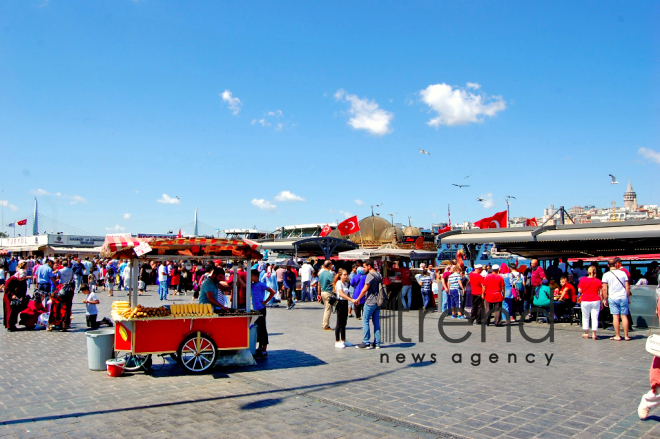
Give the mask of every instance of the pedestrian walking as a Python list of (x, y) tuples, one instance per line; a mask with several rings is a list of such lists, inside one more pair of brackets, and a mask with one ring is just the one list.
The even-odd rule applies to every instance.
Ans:
[(348, 272), (344, 269), (339, 269), (334, 278), (334, 290), (337, 300), (335, 307), (337, 318), (335, 329), (335, 336), (336, 340), (335, 345), (336, 348), (345, 348), (346, 330), (348, 311), (348, 303), (352, 300), (349, 289), (350, 286)]
[[(379, 287), (382, 283), (382, 276), (374, 269), (374, 263), (370, 260), (366, 260), (363, 265), (365, 270), (366, 276), (364, 287), (357, 299), (353, 299), (355, 304), (365, 297), (363, 324), (363, 342), (356, 347), (363, 349), (379, 349), (381, 340), (380, 327), (380, 308), (378, 304), (378, 297)], [(370, 321), (373, 321), (374, 337), (373, 344), (370, 343)]]

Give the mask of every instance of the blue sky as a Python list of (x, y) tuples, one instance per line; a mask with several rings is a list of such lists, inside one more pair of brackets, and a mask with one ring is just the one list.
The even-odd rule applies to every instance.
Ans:
[[(512, 194), (511, 215), (540, 216), (547, 205), (608, 205), (615, 199), (620, 206), (627, 179), (631, 178), (641, 204), (660, 204), (657, 176), (660, 166), (658, 87), (660, 2), (198, 2), (115, 1), (105, 2), (27, 0), (0, 2), (0, 144), (4, 155), (3, 178), (5, 223), (29, 215), (36, 195), (43, 214), (97, 235), (115, 231), (160, 233), (191, 224), (196, 205), (202, 222), (217, 228), (252, 227), (271, 229), (285, 224), (339, 221), (348, 213), (367, 216), (370, 204), (382, 203), (380, 214), (396, 213), (395, 220), (428, 227), (432, 222), (446, 221), (447, 204), (452, 204), (452, 221), (474, 221), (506, 208), (503, 198)], [(617, 176), (620, 185), (609, 185), (609, 172)], [(457, 189), (451, 183), (470, 184), (469, 188)]]

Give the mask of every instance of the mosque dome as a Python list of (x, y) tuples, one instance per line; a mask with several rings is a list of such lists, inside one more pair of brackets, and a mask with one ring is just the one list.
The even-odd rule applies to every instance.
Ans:
[(417, 227), (409, 226), (408, 225), (403, 231), (404, 236), (422, 236), (421, 232)]
[(349, 239), (359, 244), (361, 239), (365, 241), (378, 241), (384, 231), (392, 226), (390, 222), (378, 216), (369, 216), (359, 221), (360, 232), (350, 235), (349, 234)]
[(403, 230), (399, 228), (394, 226), (390, 226), (381, 233), (380, 238), (380, 242), (401, 242), (404, 235)]

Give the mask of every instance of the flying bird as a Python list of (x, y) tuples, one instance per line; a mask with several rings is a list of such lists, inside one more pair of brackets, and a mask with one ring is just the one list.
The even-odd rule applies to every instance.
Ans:
[(480, 202), (484, 202), (485, 200), (481, 198), (477, 198), (477, 201)]
[(614, 175), (610, 174), (607, 174), (611, 177), (611, 181), (610, 184), (618, 184), (618, 181), (616, 181), (616, 177)]
[(430, 153), (423, 149), (419, 149), (419, 151), (421, 154), (425, 154), (430, 156)]
[(451, 185), (461, 188), (465, 187), (469, 187), (469, 185), (453, 184)]
[(509, 198), (516, 199), (516, 197), (507, 195), (507, 200)]
[(463, 178), (466, 179), (470, 177), (470, 175), (468, 175)]
[(179, 199), (179, 197), (177, 196), (174, 197), (177, 199)]

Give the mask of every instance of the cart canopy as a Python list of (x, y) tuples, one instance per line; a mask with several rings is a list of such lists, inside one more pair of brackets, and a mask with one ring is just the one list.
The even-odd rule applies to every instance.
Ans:
[(105, 242), (101, 248), (100, 255), (105, 258), (113, 257), (124, 258), (136, 258), (134, 249), (142, 244), (147, 243), (151, 249), (144, 257), (157, 256), (188, 256), (192, 258), (199, 257), (214, 257), (230, 259), (261, 259), (262, 255), (256, 250), (258, 246), (256, 242), (245, 239), (203, 238), (198, 237), (192, 238), (146, 238), (107, 236)]

